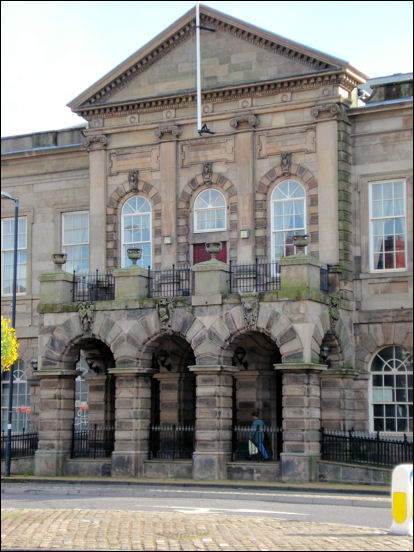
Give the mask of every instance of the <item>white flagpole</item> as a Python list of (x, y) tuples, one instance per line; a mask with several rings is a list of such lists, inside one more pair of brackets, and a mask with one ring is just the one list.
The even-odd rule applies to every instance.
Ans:
[(199, 3), (197, 0), (196, 5), (196, 49), (197, 71), (197, 129), (199, 133), (202, 127), (201, 114), (201, 74), (200, 51), (200, 20), (199, 7)]

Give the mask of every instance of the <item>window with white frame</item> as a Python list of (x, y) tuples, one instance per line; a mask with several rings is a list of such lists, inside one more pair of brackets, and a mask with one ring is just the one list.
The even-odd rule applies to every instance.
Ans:
[(226, 199), (220, 191), (213, 189), (209, 189), (201, 192), (197, 197), (194, 204), (194, 232), (206, 232), (224, 230), (226, 229)]
[(152, 247), (151, 234), (151, 225), (152, 213), (150, 203), (145, 197), (139, 196), (132, 196), (124, 205), (122, 209), (121, 220), (121, 266), (126, 267), (131, 265), (132, 261), (128, 258), (127, 249), (132, 248), (138, 248), (142, 249), (142, 256), (137, 262), (137, 266), (146, 267), (151, 266)]
[(370, 267), (371, 271), (406, 269), (406, 230), (405, 197), (405, 180), (396, 180), (394, 181), (374, 182), (369, 184), (369, 210), (370, 222), (369, 226), (370, 242)]
[[(13, 217), (10, 219), (2, 219), (2, 272), (2, 295), (11, 295), (13, 291), (14, 252), (14, 235), (15, 221)], [(22, 294), (27, 293), (27, 221), (26, 217), (19, 217), (18, 222), (18, 240), (17, 263), (17, 283), (16, 294)]]
[(71, 272), (76, 271), (76, 273), (88, 273), (89, 269), (89, 212), (70, 212), (62, 214), (62, 246), (63, 252), (67, 254), (67, 258), (65, 266), (65, 272)]
[[(18, 360), (14, 366), (13, 375), (13, 390), (12, 413), (12, 432), (20, 432), (24, 429), (26, 431), (30, 429), (30, 390), (24, 369), (24, 364), (22, 360)], [(2, 431), (7, 431), (8, 419), (9, 391), (10, 381), (10, 370), (2, 374), (1, 397)]]
[(373, 359), (370, 367), (371, 377), (371, 430), (375, 431), (396, 432), (413, 432), (413, 418), (412, 401), (413, 385), (412, 356), (401, 347), (392, 346), (384, 348), (377, 353)]
[(277, 185), (273, 191), (271, 197), (271, 256), (272, 260), (277, 261), (282, 257), (292, 255), (296, 253), (296, 249), (293, 242), (293, 236), (297, 234), (306, 234), (306, 196), (304, 188), (299, 182), (292, 180), (286, 180)]

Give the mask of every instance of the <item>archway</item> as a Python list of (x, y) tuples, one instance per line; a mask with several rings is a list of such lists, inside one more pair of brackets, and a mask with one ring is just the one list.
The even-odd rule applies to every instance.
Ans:
[(233, 415), (234, 441), (233, 460), (239, 460), (247, 459), (249, 452), (246, 445), (248, 438), (248, 429), (252, 422), (252, 413), (257, 412), (266, 425), (266, 444), (270, 459), (277, 460), (282, 450), (282, 386), (281, 373), (274, 370), (274, 364), (281, 364), (281, 354), (275, 343), (266, 334), (256, 331), (247, 331), (237, 335), (232, 341), (230, 347), (233, 353), (232, 364), (240, 369), (234, 376), (233, 401)]

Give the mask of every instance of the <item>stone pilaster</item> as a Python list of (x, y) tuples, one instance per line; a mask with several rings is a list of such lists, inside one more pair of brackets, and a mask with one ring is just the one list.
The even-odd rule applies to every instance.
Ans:
[(190, 371), (196, 374), (197, 395), (196, 402), (196, 447), (193, 457), (193, 479), (204, 480), (222, 480), (227, 478), (226, 464), (231, 460), (232, 448), (232, 409), (233, 375), (238, 369), (232, 366), (222, 366), (218, 365), (204, 366), (189, 366)]
[(326, 370), (326, 365), (312, 364), (274, 364), (275, 369), (282, 371), (283, 415), (283, 452), (281, 456), (281, 473), (283, 481), (293, 480), (298, 481), (313, 481), (316, 477), (316, 461), (320, 456), (320, 439), (321, 419), (320, 396), (320, 372)]
[(354, 375), (331, 372), (328, 370), (321, 375), (321, 425), (324, 429), (343, 430), (347, 431), (353, 429), (355, 424), (354, 415), (355, 406), (353, 385)]
[[(168, 141), (164, 141), (160, 143), (160, 181), (162, 200), (161, 210), (162, 224), (162, 236), (156, 236), (154, 239), (154, 245), (160, 247), (162, 254), (162, 263), (164, 267), (169, 267), (176, 263), (176, 254), (177, 248), (176, 237), (177, 233), (176, 228), (176, 223), (177, 219), (176, 212), (176, 196), (177, 160), (177, 136), (172, 133), (167, 133)], [(161, 245), (157, 244), (155, 240), (161, 240)], [(170, 238), (172, 238), (172, 243), (170, 243)]]
[(116, 377), (115, 396), (115, 448), (112, 454), (112, 476), (128, 477), (141, 476), (143, 469), (143, 462), (148, 459), (149, 449), (149, 437), (151, 413), (151, 370), (134, 367), (122, 367), (108, 370)]
[(72, 438), (74, 414), (74, 382), (76, 375), (76, 371), (50, 370), (36, 372), (40, 380), (40, 405), (39, 428), (39, 442), (38, 449), (35, 454), (35, 474), (53, 476), (64, 475), (64, 468), (65, 460), (69, 457), (72, 444)]
[(102, 427), (106, 425), (105, 414), (105, 390), (106, 376), (104, 375), (99, 376), (95, 375), (87, 375), (85, 378), (88, 384), (88, 422), (90, 426), (96, 425)]
[(180, 422), (179, 416), (180, 396), (180, 383), (181, 373), (159, 373), (153, 376), (159, 381), (160, 405), (160, 424), (179, 424)]

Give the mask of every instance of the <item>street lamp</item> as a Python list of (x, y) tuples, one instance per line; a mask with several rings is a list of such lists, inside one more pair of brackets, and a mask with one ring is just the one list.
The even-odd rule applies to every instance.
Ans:
[[(13, 200), (15, 205), (14, 224), (14, 246), (13, 269), (12, 314), (12, 327), (16, 330), (16, 302), (17, 280), (17, 261), (18, 239), (18, 206), (19, 200), (13, 197), (9, 194), (5, 192), (1, 192), (1, 196), (7, 199)], [(11, 439), (13, 403), (13, 387), (14, 363), (10, 368), (9, 375), (10, 373), (9, 386), (8, 409), (7, 439), (6, 443), (5, 466), (5, 476), (10, 476), (11, 452)]]

